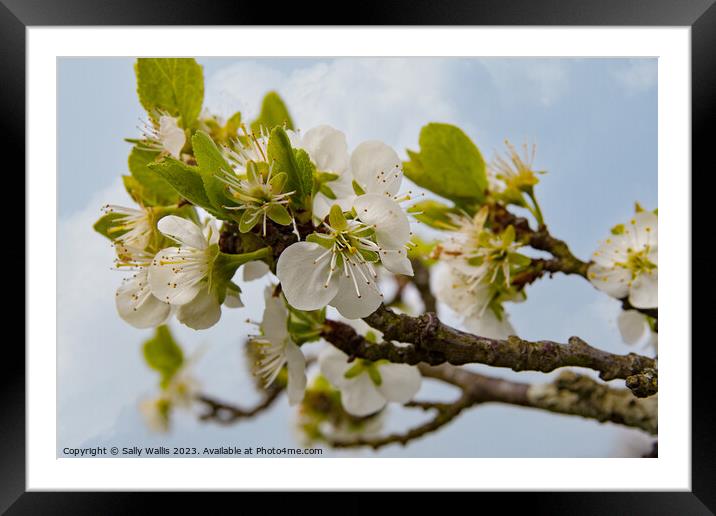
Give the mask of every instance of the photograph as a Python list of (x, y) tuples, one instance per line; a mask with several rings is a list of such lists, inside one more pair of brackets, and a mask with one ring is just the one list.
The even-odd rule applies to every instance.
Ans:
[(57, 162), (56, 283), (56, 459), (423, 458), (658, 458), (658, 288), (659, 58), (655, 57), (287, 56), (156, 57), (67, 55), (56, 57)]

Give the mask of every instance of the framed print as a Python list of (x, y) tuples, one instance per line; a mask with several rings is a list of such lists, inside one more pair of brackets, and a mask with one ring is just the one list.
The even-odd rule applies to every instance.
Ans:
[(57, 491), (560, 491), (557, 500), (534, 493), (522, 495), (526, 508), (547, 513), (709, 514), (714, 508), (712, 414), (708, 396), (708, 348), (692, 338), (691, 227), (691, 170), (704, 160), (714, 81), (713, 48), (716, 11), (711, 2), (632, 2), (582, 6), (552, 2), (470, 5), (462, 2), (436, 16), (427, 4), (383, 6), (354, 20), (356, 26), (286, 26), (281, 16), (264, 27), (256, 5), (220, 9), (218, 3), (199, 12), (142, 5), (142, 16), (98, 4), (5, 1), (2, 12), (8, 147), (25, 151), (26, 191), (26, 355), (18, 351), (5, 381), (6, 417), (2, 428), (3, 508), (14, 514), (58, 511), (60, 500), (122, 513), (139, 507), (127, 493), (70, 494)]

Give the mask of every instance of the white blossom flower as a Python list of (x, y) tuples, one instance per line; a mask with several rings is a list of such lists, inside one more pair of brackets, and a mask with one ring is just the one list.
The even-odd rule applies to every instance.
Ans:
[[(217, 323), (221, 316), (221, 306), (217, 298), (209, 292), (207, 281), (213, 255), (210, 247), (218, 241), (218, 233), (212, 225), (207, 225), (207, 236), (203, 233), (202, 228), (190, 221), (174, 215), (161, 218), (157, 226), (160, 232), (181, 244), (181, 247), (171, 247), (163, 249), (157, 253), (149, 268), (149, 283), (152, 293), (161, 300), (177, 308), (177, 320), (194, 329), (206, 329)], [(237, 293), (230, 290), (227, 296), (229, 307), (241, 305), (236, 302)]]
[(143, 250), (148, 246), (154, 233), (154, 217), (151, 209), (143, 207), (139, 209), (107, 204), (103, 207), (103, 211), (107, 214), (111, 213), (120, 215), (113, 222), (107, 232), (111, 238), (114, 233), (125, 232), (113, 239), (126, 246)]
[(145, 123), (143, 129), (143, 136), (145, 140), (139, 147), (150, 150), (167, 152), (175, 158), (180, 159), (182, 149), (186, 142), (186, 135), (183, 129), (178, 124), (178, 120), (164, 113), (160, 113), (158, 119), (158, 123)]
[(511, 284), (511, 273), (513, 268), (527, 266), (531, 260), (518, 252), (522, 244), (515, 240), (515, 231), (513, 226), (509, 226), (506, 230), (498, 234), (486, 229), (485, 225), (489, 211), (488, 207), (483, 207), (474, 217), (460, 216), (453, 216), (452, 220), (458, 229), (450, 233), (446, 239), (440, 244), (435, 253), (437, 257), (459, 270), (472, 284), (480, 284), (484, 283), (493, 284), (499, 281), (509, 290)]
[(406, 245), (410, 237), (410, 226), (407, 216), (395, 201), (379, 194), (365, 194), (356, 198), (354, 205), (356, 217), (352, 219), (345, 219), (339, 206), (335, 204), (329, 217), (331, 223), (323, 223), (328, 233), (314, 235), (317, 241), (300, 242), (292, 244), (280, 256), (277, 265), (277, 273), (287, 300), (291, 306), (301, 310), (315, 310), (331, 304), (344, 316), (350, 319), (365, 317), (377, 309), (383, 297), (377, 284), (377, 274), (373, 265), (379, 262), (390, 271), (398, 274), (413, 275), (412, 267), (407, 256)]
[(395, 200), (400, 188), (403, 178), (402, 163), (396, 152), (390, 146), (378, 141), (367, 141), (360, 144), (351, 154), (350, 165), (353, 177), (356, 182), (365, 193), (383, 195)]
[(626, 225), (617, 226), (610, 237), (603, 243), (593, 255), (593, 263), (588, 270), (588, 276), (593, 285), (611, 296), (620, 299), (627, 297), (632, 306), (639, 308), (653, 308), (658, 306), (658, 219), (654, 212), (642, 211), (635, 214)]
[(405, 403), (411, 400), (418, 391), (421, 384), (421, 376), (416, 367), (403, 364), (395, 364), (385, 361), (372, 362), (360, 359), (349, 362), (346, 354), (333, 346), (328, 346), (320, 353), (319, 360), (321, 373), (341, 392), (341, 401), (346, 412), (359, 417), (375, 413), (384, 408), (388, 402)]
[(314, 197), (312, 210), (314, 216), (321, 221), (327, 216), (333, 204), (338, 204), (346, 211), (350, 209), (351, 202), (356, 197), (352, 185), (353, 177), (349, 169), (349, 156), (345, 134), (327, 125), (321, 125), (308, 130), (294, 145), (305, 150), (315, 165), (320, 177), (327, 174), (336, 177), (323, 183), (330, 192), (323, 193), (321, 187)]
[(125, 278), (116, 292), (115, 301), (117, 310), (121, 318), (133, 326), (141, 329), (159, 326), (167, 320), (171, 313), (171, 307), (153, 295), (149, 286), (148, 269), (154, 257), (142, 249), (128, 247), (120, 243), (116, 244), (117, 254), (116, 267), (121, 268), (130, 268), (134, 273), (129, 277)]
[(256, 345), (259, 356), (257, 373), (262, 377), (266, 386), (271, 385), (279, 374), (285, 364), (288, 373), (287, 390), (290, 405), (295, 405), (303, 399), (307, 382), (305, 370), (306, 362), (302, 351), (291, 339), (288, 329), (288, 318), (289, 314), (281, 295), (273, 297), (274, 286), (266, 286), (264, 297), (265, 305), (261, 326), (262, 336), (252, 338), (251, 341)]
[(491, 305), (498, 294), (498, 290), (484, 276), (478, 281), (460, 270), (445, 263), (439, 263), (434, 267), (433, 282), (436, 298), (454, 311), (461, 318), (466, 330), (484, 337), (501, 339), (516, 333), (509, 319), (509, 315), (502, 309), (499, 317)]

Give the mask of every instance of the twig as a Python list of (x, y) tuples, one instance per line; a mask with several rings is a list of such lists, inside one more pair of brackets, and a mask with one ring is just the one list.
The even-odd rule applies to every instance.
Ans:
[(211, 420), (224, 425), (232, 424), (238, 420), (252, 417), (269, 408), (278, 397), (284, 389), (280, 387), (271, 386), (266, 390), (263, 400), (253, 407), (246, 409), (227, 403), (220, 401), (205, 395), (199, 395), (196, 400), (207, 406), (207, 411), (199, 416), (200, 420), (205, 421)]
[(404, 406), (436, 411), (430, 420), (405, 432), (376, 437), (361, 437), (351, 440), (333, 440), (328, 443), (337, 448), (366, 447), (377, 449), (392, 444), (403, 445), (437, 430), (457, 417), (462, 411), (475, 405), (486, 403), (501, 403), (539, 409), (562, 414), (579, 416), (601, 422), (610, 422), (641, 429), (653, 435), (658, 433), (657, 402), (655, 398), (644, 400), (635, 399), (628, 390), (613, 388), (572, 372), (564, 372), (553, 382), (541, 385), (532, 385), (490, 377), (448, 365), (434, 366), (419, 365), (422, 376), (446, 382), (461, 389), (463, 394), (453, 403), (426, 402), (409, 402)]
[[(491, 207), (492, 221), (497, 230), (504, 229), (510, 225), (514, 226), (517, 239), (526, 243), (535, 249), (550, 253), (554, 258), (549, 260), (541, 259), (533, 259), (528, 269), (513, 279), (513, 284), (519, 287), (529, 284), (540, 278), (546, 273), (552, 274), (558, 272), (577, 275), (589, 281), (587, 274), (591, 262), (582, 261), (573, 254), (565, 242), (554, 237), (550, 233), (546, 225), (541, 225), (537, 230), (533, 230), (526, 218), (516, 216), (501, 205), (496, 204)], [(621, 298), (622, 308), (626, 310), (636, 310), (655, 319), (658, 319), (658, 308), (639, 308), (632, 306), (627, 298)]]
[[(323, 337), (350, 356), (374, 360), (386, 359), (396, 363), (439, 365), (445, 363), (460, 365), (471, 363), (480, 363), (497, 367), (505, 367), (517, 371), (534, 371), (549, 372), (562, 367), (573, 366), (589, 368), (599, 372), (602, 380), (623, 379), (642, 373), (648, 369), (656, 370), (656, 363), (654, 359), (632, 353), (625, 355), (617, 355), (594, 348), (578, 337), (571, 337), (566, 345), (551, 341), (529, 341), (513, 336), (503, 339), (495, 339), (477, 336), (457, 330), (440, 322), (433, 312), (416, 317), (396, 313), (382, 306), (377, 311), (364, 319), (369, 325), (383, 333), (385, 341), (377, 343), (369, 342), (344, 323), (327, 320), (324, 326)], [(409, 345), (398, 345), (393, 342), (405, 343)]]
[(580, 416), (602, 422), (611, 422), (640, 429), (655, 435), (658, 431), (657, 398), (636, 399), (629, 390), (612, 388), (589, 377), (565, 370), (553, 382), (533, 385), (494, 378), (447, 365), (432, 367), (423, 365), (419, 367), (423, 376), (438, 379), (456, 386), (470, 394), (472, 400), (476, 403), (498, 402), (546, 410), (557, 413)]
[(436, 411), (435, 416), (426, 422), (403, 433), (395, 433), (384, 436), (376, 437), (360, 437), (350, 440), (329, 440), (328, 443), (335, 448), (345, 448), (369, 446), (375, 450), (388, 445), (397, 443), (405, 446), (409, 442), (437, 430), (450, 422), (458, 416), (462, 411), (475, 403), (470, 397), (463, 395), (455, 403), (445, 404), (434, 404), (430, 408)]

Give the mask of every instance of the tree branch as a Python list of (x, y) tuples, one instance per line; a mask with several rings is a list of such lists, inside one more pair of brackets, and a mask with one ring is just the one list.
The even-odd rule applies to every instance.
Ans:
[(205, 395), (201, 395), (197, 396), (196, 400), (206, 405), (207, 411), (200, 415), (199, 419), (203, 421), (214, 421), (223, 425), (230, 425), (238, 420), (252, 417), (268, 409), (276, 400), (284, 389), (281, 387), (271, 386), (265, 392), (263, 400), (253, 407), (246, 409), (220, 401)]
[(368, 446), (376, 450), (387, 445), (397, 443), (404, 445), (413, 440), (426, 435), (437, 430), (450, 422), (458, 416), (462, 411), (475, 403), (467, 396), (461, 396), (455, 403), (446, 404), (430, 403), (430, 407), (424, 406), (428, 403), (420, 403), (420, 408), (436, 410), (435, 416), (426, 422), (403, 433), (395, 433), (384, 436), (376, 437), (359, 437), (355, 439), (347, 440), (335, 440), (329, 439), (328, 442), (333, 448), (347, 448)]
[(539, 409), (561, 414), (571, 415), (638, 428), (653, 435), (658, 433), (657, 402), (655, 398), (638, 400), (626, 389), (613, 389), (590, 378), (567, 371), (562, 373), (555, 381), (547, 384), (532, 385), (490, 377), (448, 365), (435, 366), (419, 365), (421, 375), (448, 383), (462, 389), (462, 394), (455, 402), (447, 403), (415, 401), (404, 405), (428, 411), (435, 410), (435, 415), (426, 422), (405, 432), (376, 437), (361, 437), (351, 440), (330, 440), (329, 444), (337, 448), (361, 447), (366, 446), (376, 449), (392, 444), (404, 444), (437, 430), (457, 417), (462, 411), (475, 405), (486, 403), (501, 403)]
[[(549, 372), (562, 367), (573, 366), (589, 368), (599, 372), (603, 380), (623, 379), (642, 373), (647, 369), (656, 370), (656, 363), (654, 359), (632, 353), (625, 355), (616, 355), (592, 347), (578, 337), (571, 337), (567, 345), (551, 341), (528, 341), (515, 336), (504, 339), (494, 339), (472, 335), (455, 329), (440, 322), (433, 312), (416, 317), (396, 313), (382, 306), (377, 311), (364, 319), (369, 325), (383, 333), (385, 341), (378, 343), (369, 342), (344, 323), (328, 320), (324, 324), (323, 337), (350, 356), (374, 360), (386, 359), (395, 363), (439, 365), (445, 363), (460, 365), (471, 363), (480, 363), (496, 367), (505, 367), (517, 371), (534, 371)], [(399, 346), (392, 341), (409, 344)]]
[(614, 389), (587, 376), (577, 374), (571, 371), (564, 371), (553, 382), (533, 385), (494, 378), (447, 365), (435, 367), (421, 365), (420, 370), (423, 376), (441, 380), (460, 388), (470, 396), (474, 403), (498, 402), (546, 410), (557, 413), (579, 416), (603, 422), (611, 422), (640, 429), (654, 435), (658, 433), (657, 398), (636, 399), (628, 389)]

